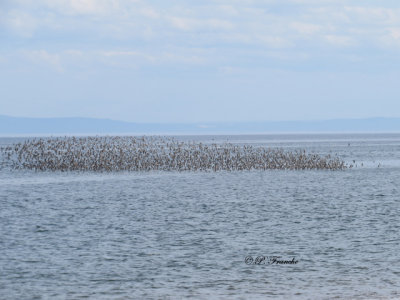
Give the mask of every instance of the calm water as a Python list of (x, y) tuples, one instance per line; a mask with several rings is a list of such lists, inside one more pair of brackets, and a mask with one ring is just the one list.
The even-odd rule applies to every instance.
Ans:
[[(322, 154), (337, 154), (348, 162), (355, 160), (358, 167), (344, 171), (275, 171), (200, 173), (187, 172), (111, 173), (64, 173), (0, 170), (0, 299), (178, 299), (185, 298), (208, 299), (332, 299), (400, 299), (400, 190), (400, 134), (374, 135), (300, 135), (179, 137), (204, 142), (230, 142), (288, 148), (303, 148)], [(276, 256), (289, 260), (294, 257), (299, 262), (294, 265), (278, 265), (274, 264), (246, 265), (245, 256)], [(5, 145), (22, 139), (2, 138), (0, 144)]]

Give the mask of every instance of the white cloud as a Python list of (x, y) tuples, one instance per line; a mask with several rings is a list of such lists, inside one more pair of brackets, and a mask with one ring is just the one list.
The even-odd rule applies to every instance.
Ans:
[(356, 43), (356, 41), (350, 37), (346, 36), (334, 35), (325, 35), (324, 38), (325, 41), (334, 46), (339, 47), (343, 47), (354, 46)]
[(60, 54), (54, 54), (50, 53), (45, 50), (37, 50), (35, 51), (25, 51), (24, 50), (23, 55), (31, 61), (36, 64), (44, 64), (49, 66), (58, 72), (63, 72), (63, 68), (61, 64)]
[(225, 15), (234, 16), (238, 16), (240, 13), (240, 11), (233, 6), (231, 5), (221, 5), (216, 8), (216, 9)]
[(398, 50), (400, 46), (400, 28), (398, 27), (394, 27), (396, 28), (386, 28), (385, 32), (380, 39), (380, 41), (382, 44), (382, 46), (386, 47), (393, 48), (398, 51)]
[(317, 33), (321, 31), (321, 26), (319, 25), (309, 23), (297, 22), (293, 22), (290, 27), (301, 34), (306, 35), (312, 35)]
[(142, 64), (144, 60), (150, 62), (154, 64), (175, 63), (186, 64), (203, 64), (206, 60), (204, 51), (200, 51), (192, 50), (193, 51), (178, 50), (177, 48), (175, 52), (167, 52), (148, 54), (147, 52), (135, 51), (103, 51), (99, 53), (104, 57), (107, 57), (111, 59), (116, 58), (126, 62), (127, 59), (132, 58), (136, 59), (136, 64)]
[(4, 26), (9, 29), (14, 33), (20, 36), (25, 37), (32, 37), (38, 25), (37, 19), (27, 12), (16, 10), (11, 10), (6, 14), (2, 16), (3, 21), (0, 21), (0, 25), (2, 22)]
[(271, 36), (265, 35), (263, 36), (258, 36), (258, 38), (257, 39), (267, 46), (273, 48), (283, 48), (292, 47), (293, 45), (293, 43), (288, 39), (278, 36)]
[[(129, 65), (160, 64), (171, 62), (186, 64), (204, 64), (212, 61), (219, 64), (215, 69), (223, 65), (235, 66), (238, 57), (244, 60), (258, 60), (249, 53), (273, 53), (279, 50), (285, 51), (285, 56), (301, 60), (297, 53), (301, 52), (308, 57), (313, 57), (322, 48), (334, 57), (342, 55), (341, 48), (359, 49), (360, 55), (368, 56), (368, 49), (375, 48), (380, 50), (397, 49), (400, 42), (400, 10), (383, 4), (351, 6), (352, 1), (340, 0), (289, 0), (285, 1), (271, 0), (205, 0), (194, 3), (171, 0), (168, 4), (135, 0), (15, 0), (6, 2), (2, 14), (0, 11), (0, 23), (10, 39), (21, 40), (40, 36), (41, 45), (34, 49), (28, 45), (26, 51), (36, 51), (35, 57), (59, 70), (75, 60), (105, 62), (115, 63), (122, 66), (124, 61)], [(193, 47), (204, 50), (213, 49), (213, 54), (193, 51)], [(39, 52), (36, 48), (52, 50)], [(180, 52), (176, 53), (172, 50), (180, 48)], [(227, 48), (230, 54), (225, 55)]]
[(161, 56), (161, 60), (164, 62), (169, 63), (178, 63), (182, 64), (199, 65), (206, 63), (207, 59), (207, 58), (201, 55), (198, 55), (190, 53), (180, 54), (173, 53), (169, 52), (171, 53), (165, 53)]
[(157, 61), (156, 57), (137, 51), (104, 51), (99, 53), (102, 53), (100, 54), (106, 57), (115, 57), (119, 58), (130, 57), (134, 57), (147, 60), (148, 61), (153, 63)]
[(206, 29), (207, 30), (211, 29), (219, 30), (221, 29), (226, 30), (233, 29), (234, 25), (230, 22), (225, 20), (217, 19), (196, 19), (192, 18), (172, 17), (168, 17), (169, 20), (173, 27), (185, 31)]
[(98, 14), (102, 15), (117, 11), (124, 7), (122, 4), (125, 1), (113, 0), (42, 0), (43, 5), (48, 7), (48, 8), (57, 10), (60, 14)]
[(155, 10), (154, 8), (149, 7), (145, 7), (141, 9), (140, 8), (140, 13), (144, 16), (154, 19), (156, 19), (160, 18), (160, 13)]
[(400, 22), (400, 10), (398, 9), (379, 7), (363, 7), (357, 6), (359, 7), (346, 6), (344, 9), (348, 14), (352, 16), (352, 20), (359, 22), (364, 22), (368, 24), (378, 23), (382, 25), (385, 24), (395, 24)]
[(397, 28), (388, 28), (389, 33), (390, 37), (391, 37), (396, 40), (400, 40), (400, 29), (399, 27)]

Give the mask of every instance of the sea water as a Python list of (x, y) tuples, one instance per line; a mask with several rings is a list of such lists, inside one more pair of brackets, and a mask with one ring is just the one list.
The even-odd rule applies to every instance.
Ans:
[[(400, 299), (400, 134), (321, 134), (315, 135), (182, 136), (177, 139), (216, 143), (230, 142), (240, 145), (246, 144), (291, 150), (302, 149), (323, 155), (336, 154), (354, 167), (343, 171), (309, 170), (281, 170), (226, 172), (40, 172), (11, 169), (3, 165), (0, 169), (0, 299), (180, 299), (185, 298), (208, 299), (368, 299)], [(0, 147), (21, 141), (25, 138), (0, 138)]]

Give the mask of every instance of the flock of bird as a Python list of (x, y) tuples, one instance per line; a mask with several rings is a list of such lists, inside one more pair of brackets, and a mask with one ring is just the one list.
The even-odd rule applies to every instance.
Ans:
[(342, 170), (348, 167), (346, 163), (338, 157), (322, 156), (302, 150), (289, 151), (281, 149), (272, 149), (264, 147), (247, 145), (236, 145), (228, 143), (219, 143), (205, 144), (198, 142), (180, 141), (170, 137), (121, 137), (117, 136), (101, 137), (91, 137), (38, 138), (4, 147), (0, 149), (1, 154), (13, 168), (46, 171), (147, 171), (155, 170), (170, 171), (222, 171), (261, 170), (273, 169), (292, 170), (320, 169), (331, 170)]

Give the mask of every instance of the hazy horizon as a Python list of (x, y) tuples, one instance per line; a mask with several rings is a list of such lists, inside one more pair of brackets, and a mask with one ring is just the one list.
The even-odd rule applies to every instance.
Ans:
[(72, 135), (73, 134), (85, 135), (98, 134), (161, 134), (172, 135), (225, 134), (289, 134), (304, 133), (308, 134), (317, 133), (393, 133), (400, 132), (400, 118), (378, 118), (356, 119), (341, 119), (310, 121), (290, 121), (238, 122), (189, 122), (185, 123), (181, 122), (169, 123), (155, 122), (151, 123), (137, 122), (129, 122), (107, 119), (74, 117), (66, 118), (25, 118), (0, 115), (0, 135), (6, 136), (64, 134)]
[(345, 120), (348, 121), (375, 120), (384, 119), (400, 119), (400, 117), (391, 117), (375, 116), (369, 117), (347, 118), (332, 118), (322, 119), (318, 118), (305, 120), (299, 119), (287, 120), (289, 119), (271, 120), (250, 120), (246, 121), (242, 120), (235, 120), (221, 121), (217, 120), (213, 121), (192, 121), (183, 122), (185, 121), (177, 122), (172, 121), (168, 122), (139, 122), (120, 119), (84, 116), (72, 115), (60, 117), (54, 116), (37, 116), (15, 115), (0, 114), (0, 117), (12, 118), (27, 119), (40, 119), (44, 120), (53, 119), (78, 119), (97, 120), (112, 121), (128, 123), (147, 124), (198, 124), (205, 123), (203, 124), (211, 123), (209, 124), (230, 123), (274, 123), (287, 122), (291, 123), (298, 122), (314, 122), (337, 121)]

